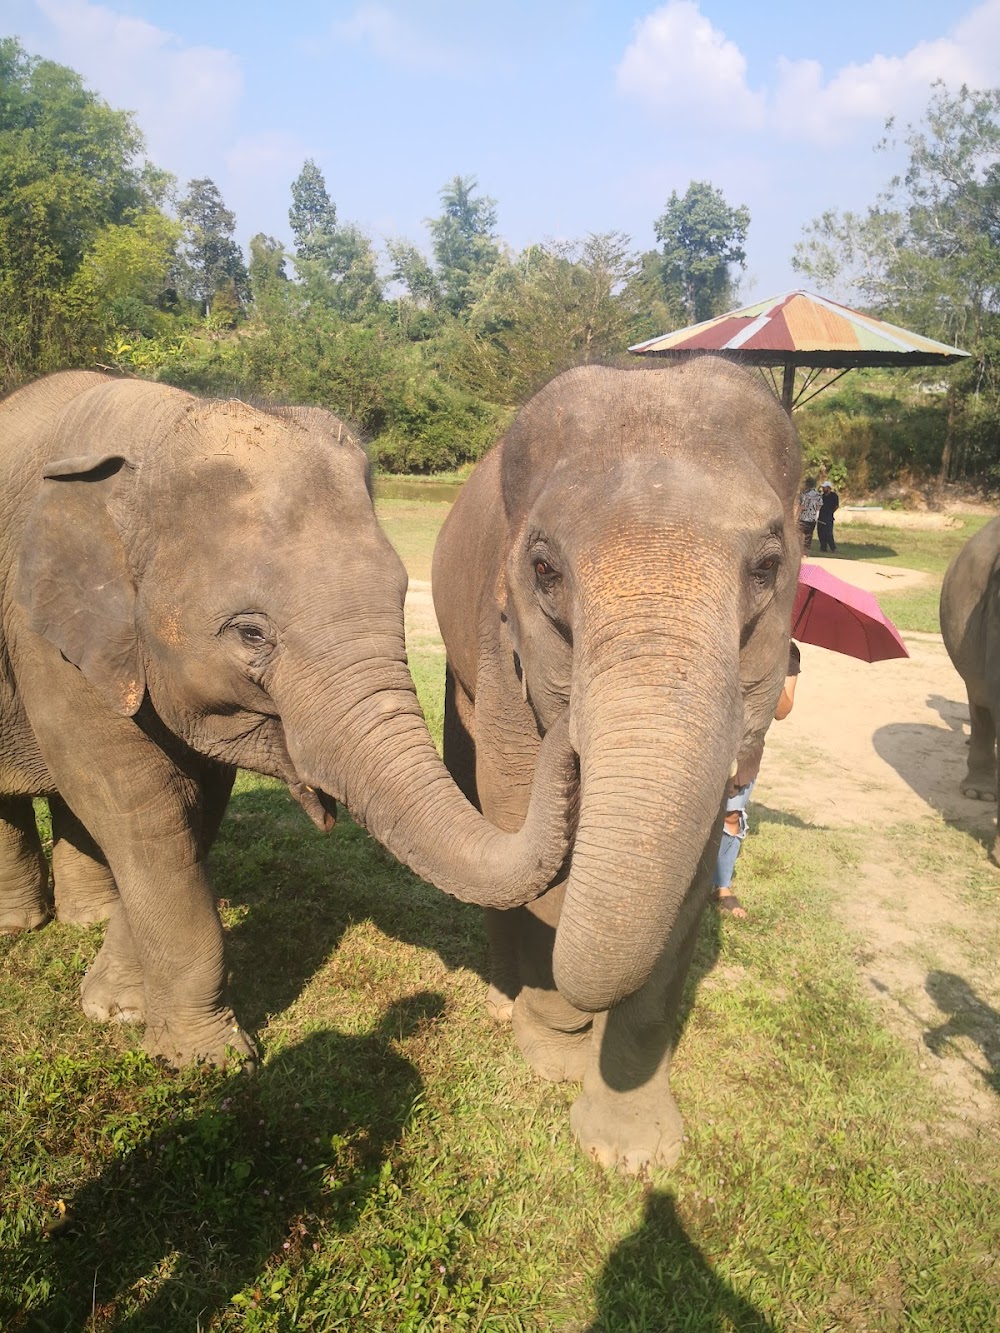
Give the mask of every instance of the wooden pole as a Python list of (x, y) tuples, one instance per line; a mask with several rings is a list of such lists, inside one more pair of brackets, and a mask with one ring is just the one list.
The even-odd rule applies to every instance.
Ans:
[(782, 404), (787, 414), (791, 416), (793, 408), (795, 368), (790, 360), (785, 363), (781, 398)]

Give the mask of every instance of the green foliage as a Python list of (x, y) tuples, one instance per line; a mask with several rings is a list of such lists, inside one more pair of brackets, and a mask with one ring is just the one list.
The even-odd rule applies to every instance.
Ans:
[(941, 83), (936, 85), (921, 125), (907, 127), (904, 143), (910, 154), (905, 174), (892, 180), (865, 213), (828, 211), (805, 229), (805, 238), (796, 248), (793, 264), (804, 275), (887, 318), (972, 353), (968, 361), (934, 377), (949, 382), (948, 412), (939, 460), (940, 477), (976, 477), (994, 483), (1000, 479), (1000, 211), (1000, 89), (948, 91)]
[(664, 212), (654, 223), (655, 235), (661, 246), (659, 261), (661, 286), (668, 305), (683, 312), (685, 323), (700, 322), (724, 311), (733, 303), (735, 288), (731, 273), (732, 266), (745, 267), (746, 257), (744, 246), (751, 216), (746, 206), (730, 207), (721, 191), (707, 182), (692, 181), (683, 197), (673, 191)]
[(515, 258), (498, 258), (482, 290), (463, 321), (451, 324), (442, 336), (442, 362), (449, 376), (470, 392), (491, 401), (515, 406), (557, 373), (573, 365), (620, 356), (640, 317), (645, 292), (639, 260), (629, 249), (629, 238), (621, 233), (592, 234), (582, 242), (533, 246)]
[(445, 307), (451, 313), (457, 315), (467, 311), (475, 299), (475, 295), (501, 257), (494, 233), (497, 218), (496, 200), (475, 193), (478, 183), (475, 177), (456, 176), (439, 192), (444, 211), (440, 217), (428, 221)]
[(803, 448), (804, 465), (807, 472), (819, 472), (849, 486), (851, 493), (859, 495), (887, 484), (905, 472), (917, 479), (929, 477), (938, 472), (947, 426), (947, 403), (943, 395), (925, 393), (919, 383), (909, 381), (904, 373), (854, 371), (837, 385), (819, 394), (811, 404), (795, 412), (795, 423)]
[(28, 56), (14, 38), (0, 39), (0, 388), (6, 388), (29, 375), (78, 361), (73, 302), (66, 300), (67, 288), (105, 229), (125, 225), (130, 217), (148, 216), (148, 198), (137, 162), (143, 147), (142, 137), (128, 114), (114, 110), (85, 88), (79, 76), (65, 67)]
[(371, 240), (355, 225), (338, 223), (336, 207), (329, 196), (323, 174), (310, 158), (292, 186), (292, 204), (288, 217), (295, 237), (295, 265), (309, 302), (327, 307), (349, 318), (357, 319), (374, 310), (381, 303), (381, 284)]
[(213, 304), (220, 298), (225, 308), (224, 322), (228, 325), (231, 316), (249, 297), (249, 280), (242, 254), (234, 239), (235, 217), (225, 206), (218, 188), (210, 178), (202, 178), (189, 181), (187, 195), (178, 204), (178, 213), (183, 229), (181, 277), (188, 293), (201, 304), (207, 317), (211, 314)]

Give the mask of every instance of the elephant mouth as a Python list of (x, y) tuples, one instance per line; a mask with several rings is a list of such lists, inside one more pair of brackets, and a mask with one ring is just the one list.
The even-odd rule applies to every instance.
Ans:
[(335, 798), (300, 781), (288, 781), (289, 792), (302, 807), (312, 821), (321, 832), (328, 832), (336, 825), (337, 805)]

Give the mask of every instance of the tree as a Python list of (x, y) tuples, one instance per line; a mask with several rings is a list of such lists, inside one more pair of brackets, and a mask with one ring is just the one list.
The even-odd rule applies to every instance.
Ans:
[[(792, 261), (796, 269), (836, 293), (894, 321), (972, 352), (970, 361), (952, 370), (940, 472), (943, 479), (958, 470), (990, 475), (1000, 472), (1000, 107), (1000, 89), (973, 91), (964, 86), (955, 93), (936, 83), (921, 125), (908, 125), (903, 142), (910, 155), (903, 175), (894, 176), (865, 213), (828, 211), (808, 225)], [(879, 148), (894, 148), (892, 120)]]
[(63, 295), (98, 234), (106, 227), (125, 225), (152, 203), (137, 162), (143, 148), (143, 139), (128, 113), (114, 110), (88, 89), (73, 70), (28, 55), (14, 38), (0, 39), (0, 384), (4, 389), (27, 375), (76, 362), (75, 327)]
[(191, 295), (202, 305), (205, 316), (209, 317), (216, 292), (226, 291), (225, 302), (228, 308), (234, 299), (240, 306), (249, 299), (249, 279), (240, 249), (234, 240), (235, 215), (225, 207), (220, 191), (209, 177), (189, 181), (187, 196), (179, 203), (178, 212), (184, 231), (183, 260), (185, 274)]
[(273, 317), (285, 308), (290, 284), (286, 268), (286, 255), (281, 243), (274, 238), (258, 232), (250, 240), (249, 284), (255, 309), (260, 316)]
[(513, 405), (555, 374), (572, 365), (619, 356), (627, 345), (645, 295), (639, 283), (641, 262), (623, 233), (590, 234), (584, 241), (530, 247), (513, 261), (500, 260), (494, 267), (482, 294), (463, 323), (453, 331), (449, 370), (461, 385), (494, 401)]
[(338, 223), (336, 206), (330, 198), (323, 174), (312, 160), (308, 158), (292, 187), (292, 205), (289, 211), (289, 220), (295, 239), (295, 266), (311, 301), (326, 305), (353, 319), (358, 319), (376, 307), (381, 299), (382, 284), (378, 274), (374, 250), (368, 237), (355, 225)]
[(746, 257), (744, 246), (750, 222), (749, 210), (744, 206), (733, 208), (728, 205), (722, 192), (707, 182), (692, 181), (683, 197), (673, 191), (662, 215), (654, 222), (654, 233), (662, 248), (659, 253), (660, 280), (665, 301), (687, 322), (700, 322), (724, 311), (735, 301), (736, 289), (731, 270), (733, 266), (745, 267)]
[(487, 196), (475, 196), (478, 183), (475, 177), (456, 176), (439, 192), (444, 211), (440, 217), (428, 221), (445, 306), (452, 314), (461, 314), (470, 308), (477, 290), (500, 259), (500, 252), (494, 233), (497, 217), (495, 200)]

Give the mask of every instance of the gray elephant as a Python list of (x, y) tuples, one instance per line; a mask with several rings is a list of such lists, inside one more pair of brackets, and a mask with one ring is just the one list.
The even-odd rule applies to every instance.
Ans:
[(710, 358), (670, 369), (581, 367), (557, 377), (522, 409), (508, 433), (474, 470), (442, 529), (434, 554), (433, 596), (447, 651), (445, 761), (488, 818), (507, 830), (519, 827), (532, 786), (541, 738), (568, 706), (571, 740), (579, 758), (579, 822), (568, 876), (527, 907), (487, 913), (494, 975), (487, 1005), (495, 1018), (511, 1017), (517, 1042), (532, 1067), (546, 1078), (584, 1081), (570, 1118), (581, 1144), (598, 1160), (632, 1169), (674, 1162), (683, 1125), (669, 1090), (669, 1066), (679, 1003), (720, 837), (722, 797), (728, 781), (754, 773), (787, 669), (790, 618), (799, 561), (796, 501), (801, 460), (794, 430), (774, 397), (757, 380), (727, 362)]
[(576, 763), (563, 732), (545, 759), (553, 789), (542, 786), (523, 827), (513, 838), (488, 824), (456, 787), (433, 748), (407, 667), (403, 631), (406, 571), (374, 519), (366, 455), (341, 421), (319, 409), (256, 410), (237, 401), (203, 401), (173, 388), (70, 371), (28, 385), (0, 403), (0, 573), (5, 589), (0, 626), (0, 931), (39, 927), (48, 918), (47, 869), (33, 818), (32, 797), (49, 796), (55, 825), (53, 865), (57, 914), (67, 919), (110, 918), (104, 945), (82, 984), (83, 1007), (92, 1018), (145, 1020), (145, 1049), (172, 1062), (224, 1061), (229, 1048), (251, 1058), (254, 1048), (223, 999), (223, 937), (206, 868), (207, 853), (222, 819), (237, 765), (284, 779), (317, 825), (330, 826), (337, 798), (400, 859), (447, 891), (475, 902), (519, 903), (551, 881), (568, 850), (568, 795)]
[[(962, 793), (974, 799), (996, 800), (998, 795), (996, 741), (998, 720), (1000, 716), (1000, 519), (991, 520), (953, 557), (943, 580), (940, 601), (940, 620), (945, 646), (955, 667), (966, 685), (970, 712), (971, 732), (967, 775), (961, 786)], [(993, 859), (1000, 864), (1000, 837), (994, 843)]]

